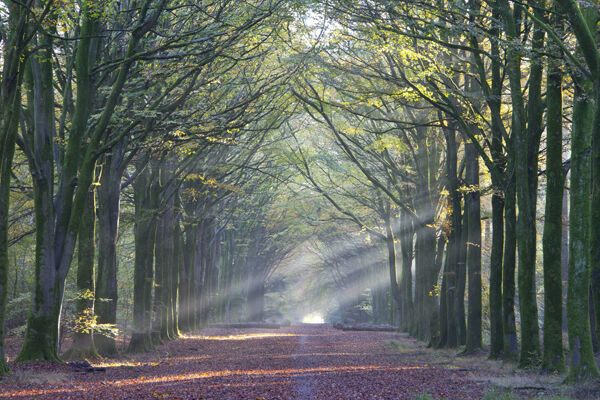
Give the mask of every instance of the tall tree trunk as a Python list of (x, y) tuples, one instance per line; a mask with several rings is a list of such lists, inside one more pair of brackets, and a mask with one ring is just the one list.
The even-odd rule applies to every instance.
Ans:
[(94, 342), (93, 329), (91, 325), (94, 319), (95, 287), (95, 243), (96, 209), (95, 194), (92, 189), (88, 194), (87, 203), (82, 216), (82, 222), (78, 238), (78, 255), (77, 278), (76, 323), (72, 346), (64, 357), (74, 359), (79, 359), (98, 356)]
[[(148, 312), (147, 302), (151, 301), (151, 286), (146, 286), (147, 274), (148, 269), (152, 273), (154, 254), (155, 221), (154, 212), (151, 206), (151, 180), (149, 170), (140, 163), (136, 168), (144, 168), (144, 171), (140, 172), (134, 183), (135, 223), (134, 229), (135, 245), (134, 280), (133, 307), (133, 333), (129, 344), (128, 351), (133, 352), (144, 352), (152, 349), (152, 344), (150, 320), (151, 316)], [(149, 296), (145, 291), (150, 291)]]
[(66, 271), (60, 268), (60, 255), (55, 253), (62, 250), (61, 246), (55, 247), (56, 235), (54, 228), (55, 214), (53, 193), (54, 185), (54, 164), (52, 143), (54, 136), (54, 109), (53, 86), (52, 39), (42, 34), (38, 42), (40, 47), (39, 54), (30, 58), (28, 63), (27, 80), (29, 89), (28, 98), (33, 114), (32, 123), (27, 136), (30, 144), (35, 147), (28, 156), (33, 179), (36, 228), (36, 245), (33, 302), (28, 319), (24, 343), (17, 359), (21, 361), (36, 360), (52, 360), (59, 361), (58, 348), (59, 324)]
[(466, 345), (467, 331), (465, 309), (465, 302), (466, 278), (467, 270), (466, 266), (467, 252), (467, 244), (468, 240), (467, 236), (468, 228), (468, 219), (469, 215), (468, 208), (468, 204), (465, 199), (463, 214), (461, 234), (459, 246), (458, 277), (457, 278), (456, 308), (457, 322), (457, 327), (458, 345)]
[(519, 353), (515, 312), (515, 291), (516, 251), (516, 200), (513, 158), (509, 156), (507, 170), (507, 185), (505, 193), (505, 212), (504, 227), (505, 233), (502, 278), (502, 303), (503, 333), (504, 337), (503, 342), (504, 361), (512, 360), (517, 361)]
[(504, 240), (504, 199), (502, 195), (495, 192), (492, 196), (492, 245), (490, 258), (489, 303), (490, 310), (489, 314), (490, 322), (490, 358), (494, 359), (500, 357), (503, 351), (503, 336), (502, 299), (502, 263)]
[(398, 321), (402, 321), (404, 317), (401, 313), (402, 309), (402, 301), (400, 289), (398, 283), (396, 272), (397, 257), (396, 254), (394, 231), (392, 225), (392, 212), (389, 200), (385, 205), (381, 204), (381, 206), (384, 210), (384, 218), (386, 233), (385, 239), (386, 243), (388, 257), (388, 273), (391, 293), (394, 301), (396, 303), (397, 311), (400, 315), (398, 315)]
[(446, 332), (447, 338), (446, 343), (447, 347), (454, 348), (458, 345), (456, 308), (457, 282), (459, 255), (459, 246), (461, 234), (461, 208), (459, 188), (457, 172), (457, 154), (456, 133), (454, 128), (452, 127), (444, 130), (446, 141), (447, 166), (446, 177), (448, 184), (449, 197), (448, 212), (450, 220), (445, 268), (446, 290), (447, 325)]
[(195, 258), (197, 241), (196, 236), (197, 226), (191, 221), (185, 221), (184, 226), (185, 237), (184, 244), (184, 258), (186, 281), (182, 281), (183, 286), (180, 286), (183, 295), (180, 299), (180, 307), (183, 305), (183, 310), (180, 308), (180, 322), (183, 332), (189, 332), (195, 330), (196, 326), (195, 320), (196, 310), (195, 303), (196, 299), (195, 284)]
[(546, 169), (547, 183), (543, 240), (544, 294), (543, 356), (541, 369), (552, 372), (564, 372), (565, 368), (563, 352), (562, 329), (562, 282), (561, 269), (562, 225), (562, 206), (564, 182), (564, 175), (562, 161), (562, 75), (560, 62), (550, 58), (547, 76), (547, 118), (546, 139), (547, 146)]
[(4, 43), (2, 76), (0, 83), (0, 137), (0, 375), (9, 372), (4, 349), (7, 289), (9, 268), (8, 247), (8, 218), (10, 207), (10, 190), (11, 174), (15, 148), (15, 143), (21, 109), (21, 87), (24, 71), (25, 36), (28, 22), (28, 10), (19, 3), (8, 1), (9, 11), (7, 24), (8, 28)]
[[(163, 193), (166, 198), (165, 203), (165, 209), (161, 218), (161, 241), (157, 244), (162, 247), (161, 253), (162, 259), (162, 297), (161, 301), (162, 317), (161, 335), (164, 340), (170, 340), (174, 339), (173, 316), (173, 309), (172, 302), (173, 296), (172, 291), (173, 269), (177, 267), (174, 262), (173, 234), (174, 216), (174, 204), (173, 193), (170, 187)], [(160, 181), (165, 182), (168, 178), (163, 174)]]
[[(439, 294), (440, 299), (439, 310), (439, 325), (438, 329), (439, 331), (439, 339), (434, 345), (439, 348), (447, 346), (448, 340), (448, 308), (447, 301), (448, 283), (448, 279), (447, 264), (443, 266), (442, 275), (442, 282)], [(446, 239), (443, 234), (440, 239), (445, 241)]]
[(466, 347), (465, 352), (469, 353), (477, 350), (482, 347), (482, 294), (481, 265), (481, 231), (480, 208), (479, 175), (479, 161), (477, 152), (472, 143), (466, 143), (465, 148), (466, 182), (470, 189), (466, 196), (468, 214), (467, 239), (468, 237), (467, 250), (468, 290), (468, 314)]
[[(183, 239), (183, 235), (180, 224), (181, 215), (179, 215), (175, 218), (176, 222), (174, 228), (174, 249), (175, 253), (174, 258), (176, 266), (174, 273), (172, 294), (173, 298), (172, 302), (174, 319), (173, 325), (175, 337), (179, 337), (181, 333), (181, 315), (186, 312), (185, 307), (182, 303), (184, 301), (184, 295), (183, 293), (187, 291), (186, 285), (188, 281), (185, 268), (183, 250), (184, 252)], [(176, 205), (176, 209), (180, 209), (180, 205)]]
[[(503, 136), (504, 129), (501, 110), (502, 106), (502, 100), (503, 80), (501, 71), (502, 67), (502, 60), (500, 56), (499, 40), (501, 33), (498, 25), (494, 24), (491, 34), (494, 38), (491, 42), (491, 95), (488, 104), (491, 112), (492, 124), (492, 137), (490, 149), (493, 163), (503, 179), (495, 174), (491, 176), (493, 189), (492, 200), (492, 244), (490, 258), (489, 300), (490, 336), (490, 358), (494, 359), (500, 357), (503, 351), (504, 345), (502, 302), (503, 259), (504, 237), (504, 201), (505, 191), (504, 182), (506, 178), (505, 167), (506, 160), (503, 153)], [(492, 18), (500, 19), (498, 11), (494, 9)]]
[(203, 303), (203, 283), (204, 263), (203, 256), (204, 258), (205, 232), (208, 224), (206, 220), (202, 219), (200, 224), (197, 227), (195, 254), (194, 277), (194, 287), (195, 309), (195, 329), (201, 329), (203, 324), (202, 319), (203, 309), (202, 311)]
[[(96, 312), (98, 323), (116, 325), (117, 321), (117, 303), (118, 299), (117, 284), (117, 249), (120, 209), (121, 169), (118, 165), (120, 157), (111, 155), (106, 157), (102, 170), (98, 192), (98, 216), (99, 242), (98, 273), (96, 287)], [(96, 334), (94, 340), (99, 353), (103, 355), (113, 355), (118, 353), (115, 337), (106, 335)], [(119, 149), (120, 153), (124, 149)]]
[(399, 321), (405, 332), (411, 332), (415, 324), (413, 300), (413, 283), (412, 272), (413, 250), (413, 243), (414, 233), (411, 218), (405, 213), (401, 213), (400, 241), (402, 257), (402, 280), (401, 280), (403, 299), (402, 303), (403, 309), (402, 311), (403, 319)]
[(595, 378), (600, 375), (594, 357), (592, 345), (589, 315), (590, 253), (590, 187), (591, 157), (590, 152), (592, 127), (591, 123), (595, 112), (595, 106), (584, 93), (590, 92), (589, 86), (586, 91), (577, 85), (574, 97), (573, 122), (571, 137), (571, 175), (570, 198), (570, 220), (579, 222), (570, 225), (569, 232), (569, 261), (567, 303), (567, 316), (570, 356), (570, 366), (567, 381), (572, 382)]

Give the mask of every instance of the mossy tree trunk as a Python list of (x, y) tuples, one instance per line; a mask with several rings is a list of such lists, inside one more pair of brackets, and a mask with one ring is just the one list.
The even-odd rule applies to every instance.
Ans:
[[(140, 352), (152, 350), (151, 325), (151, 305), (152, 291), (155, 231), (155, 218), (152, 206), (151, 183), (150, 170), (142, 163), (138, 163), (137, 168), (144, 169), (138, 175), (133, 185), (134, 189), (135, 219), (134, 234), (135, 244), (134, 282), (133, 305), (133, 333), (129, 344), (128, 351), (133, 352)], [(146, 281), (150, 281), (149, 286)]]
[(26, 35), (29, 24), (28, 11), (19, 2), (5, 1), (8, 7), (7, 34), (4, 38), (2, 76), (0, 82), (0, 102), (2, 106), (0, 110), (0, 375), (10, 371), (6, 362), (4, 346), (5, 332), (5, 318), (9, 267), (8, 248), (8, 218), (10, 207), (10, 192), (11, 174), (20, 114), (21, 110), (21, 88), (23, 79), (26, 48)]
[(36, 238), (34, 285), (32, 308), (28, 317), (25, 339), (20, 353), (17, 359), (21, 361), (36, 360), (60, 360), (57, 353), (60, 316), (66, 269), (60, 265), (60, 252), (62, 248), (54, 246), (57, 239), (53, 223), (57, 217), (54, 205), (54, 161), (52, 143), (54, 136), (54, 114), (52, 50), (53, 40), (47, 35), (40, 34), (35, 41), (40, 48), (36, 57), (29, 57), (27, 75), (28, 101), (31, 105), (27, 118), (29, 123), (26, 140), (31, 147), (27, 153), (33, 179)]
[[(164, 218), (157, 216), (156, 231), (154, 246), (155, 261), (154, 266), (154, 279), (153, 283), (154, 289), (154, 296), (152, 300), (153, 306), (152, 333), (152, 342), (155, 344), (161, 344), (169, 338), (164, 336), (167, 332), (165, 324), (166, 318), (166, 310), (163, 302), (165, 287), (165, 271), (166, 267), (164, 263), (165, 262), (163, 241), (164, 239)], [(154, 177), (153, 190), (163, 190), (160, 186), (158, 173)]]
[(516, 243), (516, 204), (515, 181), (513, 171), (514, 160), (509, 154), (507, 169), (508, 172), (504, 203), (504, 248), (502, 274), (502, 312), (503, 334), (503, 357), (505, 361), (517, 361), (519, 352), (517, 332), (516, 328), (515, 303)]
[(593, 117), (596, 111), (593, 103), (586, 95), (586, 89), (589, 94), (590, 87), (583, 89), (577, 85), (574, 97), (573, 124), (571, 135), (571, 153), (570, 220), (579, 222), (570, 224), (569, 233), (569, 257), (567, 303), (567, 318), (570, 354), (569, 374), (567, 378), (568, 383), (597, 378), (600, 375), (594, 358), (589, 317), (590, 254), (590, 190), (591, 156), (590, 152), (592, 125)]
[[(118, 267), (117, 256), (117, 249), (120, 209), (121, 178), (124, 169), (122, 163), (125, 150), (125, 142), (113, 148), (113, 154), (106, 156), (102, 169), (98, 194), (99, 203), (98, 208), (99, 244), (98, 271), (96, 289), (96, 312), (98, 323), (116, 325), (118, 293), (117, 288), (117, 271)], [(95, 340), (98, 351), (103, 355), (113, 355), (118, 352), (115, 337), (97, 334)]]
[(72, 345), (63, 358), (78, 359), (92, 357), (99, 357), (94, 343), (93, 320), (94, 316), (95, 276), (95, 263), (96, 205), (94, 189), (93, 189), (88, 193), (87, 204), (81, 217), (82, 221), (81, 228), (78, 236), (77, 271), (77, 287), (78, 295), (76, 303), (76, 326)]
[(590, 274), (592, 270), (598, 268), (600, 249), (600, 229), (596, 220), (590, 217), (600, 215), (599, 211), (590, 207), (600, 205), (600, 193), (597, 175), (592, 175), (592, 168), (599, 173), (600, 166), (596, 162), (600, 157), (600, 126), (600, 107), (597, 103), (600, 99), (600, 52), (597, 46), (597, 25), (599, 17), (596, 8), (580, 5), (575, 0), (558, 0), (575, 34), (578, 44), (578, 56), (582, 56), (588, 68), (587, 75), (575, 67), (572, 76), (575, 86), (571, 143), (570, 207), (569, 218), (571, 222), (578, 222), (569, 224), (569, 248), (567, 302), (567, 320), (570, 354), (569, 374), (566, 381), (573, 383), (590, 379), (596, 379), (600, 374), (593, 355), (589, 314), (589, 296)]
[[(576, 69), (572, 75), (583, 91), (582, 95), (586, 97), (591, 104), (593, 98), (596, 103), (587, 107), (593, 107), (595, 111), (584, 111), (594, 114), (593, 126), (587, 128), (592, 130), (591, 137), (591, 208), (590, 215), (591, 221), (589, 245), (591, 250), (591, 282), (596, 325), (596, 337), (600, 331), (600, 323), (598, 323), (600, 315), (600, 227), (598, 223), (600, 216), (600, 143), (600, 108), (598, 104), (600, 97), (600, 50), (598, 46), (598, 34), (596, 28), (599, 20), (599, 16), (596, 7), (589, 7), (587, 3), (580, 3), (573, 0), (560, 0), (558, 1), (564, 12), (578, 41), (578, 56), (582, 56), (588, 68), (587, 74), (582, 74)], [(597, 367), (587, 364), (588, 372), (579, 365), (575, 366), (571, 363), (573, 371), (569, 371), (569, 381), (575, 381), (597, 375)], [(582, 360), (584, 364), (590, 362), (588, 355), (582, 353)], [(574, 255), (569, 252), (569, 278), (571, 278), (571, 259)], [(581, 334), (583, 326), (579, 326), (577, 336)], [(580, 206), (571, 204), (571, 211)], [(569, 320), (569, 303), (567, 309), (567, 320)], [(570, 220), (575, 221), (575, 216), (570, 214)], [(572, 176), (574, 172), (572, 168), (571, 175), (571, 181), (576, 178)], [(568, 289), (568, 298), (571, 291), (571, 285)], [(570, 337), (571, 325), (568, 321)], [(580, 277), (585, 278), (585, 273)], [(570, 199), (573, 200), (573, 192)]]
[(565, 176), (562, 163), (562, 74), (559, 60), (549, 59), (547, 76), (546, 151), (546, 170), (547, 182), (543, 239), (544, 297), (543, 357), (542, 362), (542, 369), (551, 372), (564, 372), (565, 368), (563, 352), (562, 327), (562, 275), (561, 271), (562, 225), (562, 207)]

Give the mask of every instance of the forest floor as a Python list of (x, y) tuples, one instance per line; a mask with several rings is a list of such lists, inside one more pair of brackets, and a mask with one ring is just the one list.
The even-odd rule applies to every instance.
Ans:
[[(94, 372), (84, 372), (66, 364), (11, 364), (14, 373), (0, 380), (0, 398), (16, 399), (241, 399), (443, 399), (550, 398), (555, 395), (568, 395), (572, 398), (600, 398), (600, 392), (591, 387), (565, 388), (560, 385), (562, 377), (515, 370), (514, 366), (486, 360), (485, 353), (467, 357), (456, 357), (456, 351), (427, 349), (421, 343), (396, 333), (374, 332), (343, 332), (324, 325), (300, 325), (274, 329), (206, 329), (199, 335), (182, 337), (158, 348), (153, 352), (137, 355), (123, 354), (115, 358), (89, 361), (98, 369)], [(18, 343), (9, 341), (9, 348), (16, 352)]]

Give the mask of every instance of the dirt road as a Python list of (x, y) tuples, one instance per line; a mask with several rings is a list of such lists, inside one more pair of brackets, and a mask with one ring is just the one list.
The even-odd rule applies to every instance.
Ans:
[(86, 372), (67, 365), (39, 365), (13, 366), (15, 373), (0, 382), (0, 398), (35, 399), (214, 399), (412, 399), (426, 392), (434, 398), (461, 399), (480, 399), (485, 391), (484, 385), (471, 381), (469, 371), (445, 363), (437, 364), (422, 355), (429, 351), (415, 346), (413, 342), (395, 333), (365, 332), (342, 332), (326, 326), (309, 326), (303, 325), (270, 330), (251, 329), (241, 330), (208, 330), (197, 336), (186, 336), (160, 347), (155, 352), (139, 355), (123, 355), (114, 359), (92, 362), (93, 366), (104, 371)]

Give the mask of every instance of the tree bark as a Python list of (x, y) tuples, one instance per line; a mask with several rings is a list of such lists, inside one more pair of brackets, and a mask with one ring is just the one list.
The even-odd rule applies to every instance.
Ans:
[(8, 219), (10, 207), (10, 189), (11, 175), (16, 139), (21, 108), (21, 88), (24, 72), (25, 35), (27, 30), (28, 24), (27, 10), (18, 3), (8, 0), (9, 11), (7, 24), (8, 28), (8, 34), (4, 41), (2, 77), (0, 83), (0, 102), (2, 106), (0, 110), (0, 375), (10, 372), (4, 351), (6, 306), (9, 267), (8, 246)]
[(467, 248), (468, 290), (468, 315), (466, 347), (465, 352), (467, 353), (475, 351), (482, 348), (482, 291), (481, 268), (481, 232), (479, 178), (479, 160), (476, 149), (472, 143), (466, 143), (465, 148), (466, 182), (469, 188), (465, 200), (468, 205)]
[(517, 360), (519, 352), (516, 326), (515, 307), (515, 291), (516, 251), (516, 195), (514, 186), (515, 184), (513, 164), (513, 158), (509, 155), (507, 172), (510, 174), (507, 178), (507, 185), (505, 193), (505, 208), (504, 231), (505, 229), (502, 281), (502, 292), (503, 344), (504, 361)]
[(93, 326), (95, 295), (95, 248), (96, 206), (94, 189), (88, 193), (87, 204), (83, 214), (81, 228), (78, 237), (78, 251), (77, 286), (78, 296), (76, 302), (76, 330), (74, 334), (72, 346), (64, 356), (64, 358), (76, 359), (80, 359), (99, 356), (94, 343)]
[[(152, 299), (152, 274), (154, 258), (155, 222), (154, 210), (152, 208), (150, 169), (139, 163), (136, 168), (145, 168), (138, 176), (134, 182), (135, 224), (134, 229), (135, 247), (133, 310), (133, 333), (129, 344), (128, 351), (133, 352), (144, 352), (152, 349), (151, 326), (151, 305), (147, 305)], [(150, 286), (145, 282), (150, 279)]]
[[(98, 323), (116, 325), (117, 319), (117, 304), (118, 300), (117, 283), (117, 247), (120, 212), (120, 196), (122, 168), (118, 165), (121, 158), (117, 154), (106, 157), (102, 170), (98, 192), (99, 203), (98, 210), (99, 245), (98, 272), (96, 288), (96, 314), (98, 318)], [(103, 355), (113, 355), (118, 353), (115, 337), (97, 334), (94, 339), (99, 353)], [(118, 153), (122, 153), (124, 148), (114, 150)]]
[(400, 241), (402, 257), (402, 275), (401, 280), (403, 299), (402, 303), (403, 309), (401, 314), (405, 316), (402, 321), (399, 321), (405, 332), (412, 332), (415, 322), (414, 314), (412, 265), (413, 257), (413, 243), (414, 233), (410, 216), (409, 217), (404, 211), (401, 215)]
[(594, 358), (589, 317), (590, 254), (590, 192), (591, 156), (590, 152), (592, 128), (591, 124), (596, 109), (585, 93), (590, 91), (577, 86), (574, 97), (573, 122), (571, 137), (571, 175), (570, 198), (570, 220), (579, 222), (570, 224), (569, 233), (569, 257), (567, 303), (567, 319), (570, 354), (570, 366), (567, 381), (572, 383), (597, 378), (600, 374)]
[(564, 182), (564, 174), (562, 162), (562, 74), (559, 60), (549, 59), (547, 78), (547, 111), (546, 118), (547, 122), (546, 135), (546, 171), (547, 181), (543, 243), (544, 285), (544, 313), (542, 369), (551, 372), (564, 372), (565, 368), (563, 352), (562, 327), (562, 278), (561, 273), (562, 221), (562, 206)]
[(452, 348), (458, 347), (458, 335), (456, 311), (457, 282), (459, 255), (459, 246), (461, 234), (461, 207), (457, 167), (458, 158), (457, 154), (456, 133), (452, 126), (445, 130), (447, 162), (446, 163), (446, 178), (448, 183), (449, 199), (449, 203), (447, 207), (450, 220), (445, 267), (446, 291), (447, 335), (446, 346)]

